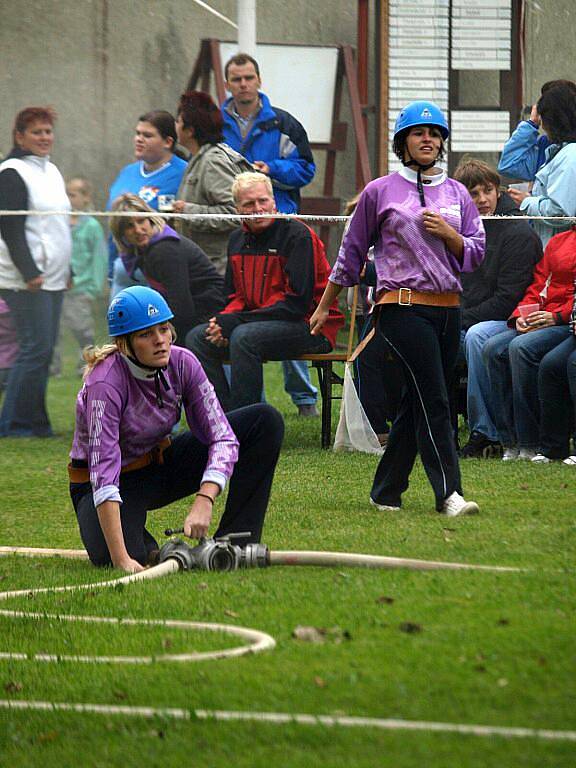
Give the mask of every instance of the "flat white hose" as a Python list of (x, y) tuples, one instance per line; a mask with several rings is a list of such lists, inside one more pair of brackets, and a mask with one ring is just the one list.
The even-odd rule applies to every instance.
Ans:
[[(140, 624), (222, 632), (240, 637), (250, 644), (234, 648), (205, 652), (194, 652), (182, 654), (163, 654), (156, 656), (107, 656), (59, 655), (40, 653), (33, 655), (0, 651), (0, 659), (32, 659), (38, 661), (61, 661), (142, 664), (147, 664), (157, 661), (187, 662), (220, 659), (261, 652), (275, 647), (275, 641), (270, 635), (256, 630), (230, 625), (176, 620), (124, 619), (88, 616), (52, 615), (14, 611), (0, 611), (0, 616), (15, 618), (53, 619), (90, 623), (104, 623), (125, 626)], [(453, 562), (430, 561), (355, 553), (308, 551), (271, 551), (268, 556), (270, 565), (300, 566), (355, 567), (386, 569), (405, 568), (415, 570), (470, 570), (494, 572), (518, 572), (519, 568), (500, 566), (478, 565)], [(86, 589), (103, 588), (158, 578), (179, 571), (179, 566), (175, 559), (168, 559), (163, 563), (135, 574), (97, 583), (7, 591), (0, 593), (0, 602), (12, 598), (52, 592), (69, 592)], [(26, 547), (0, 547), (0, 555), (21, 555), (29, 557), (61, 557), (75, 559), (87, 559), (87, 553), (83, 550), (49, 549)]]
[(21, 547), (8, 546), (0, 546), (0, 556), (16, 555), (34, 557), (62, 557), (68, 559), (88, 559), (88, 553), (84, 550), (65, 549), (53, 548)]
[[(274, 648), (276, 643), (273, 637), (261, 631), (233, 625), (168, 619), (162, 620), (69, 615), (0, 610), (0, 616), (41, 620), (50, 619), (75, 622), (113, 624), (124, 627), (136, 625), (163, 626), (175, 629), (211, 631), (234, 635), (247, 642), (248, 644), (233, 648), (204, 652), (193, 652), (181, 654), (163, 654), (152, 656), (94, 656), (51, 654), (44, 653), (26, 654), (0, 651), (0, 659), (47, 661), (64, 661), (102, 663), (147, 664), (155, 662), (192, 662), (228, 658), (257, 653)], [(115, 579), (94, 583), (6, 591), (0, 593), (0, 601), (23, 596), (30, 597), (40, 594), (112, 587), (159, 578), (179, 571), (177, 560), (169, 559), (162, 563), (140, 572)], [(83, 550), (40, 550), (43, 556), (58, 556), (82, 558), (88, 557)], [(13, 554), (29, 556), (35, 555), (29, 548), (4, 547), (2, 555)], [(62, 552), (76, 553), (62, 555)]]
[[(476, 570), (492, 572), (518, 572), (524, 570), (517, 567), (482, 565), (453, 562), (433, 561), (356, 553), (288, 550), (290, 551), (269, 551), (270, 565), (341, 567), (342, 566), (390, 569), (397, 568), (405, 568), (415, 570)], [(46, 549), (27, 547), (0, 547), (0, 555), (13, 555), (49, 557), (54, 556), (75, 559), (87, 559), (87, 554), (84, 550)], [(151, 573), (155, 569), (149, 569), (146, 573)]]
[(0, 601), (21, 596), (32, 596), (44, 593), (61, 592), (68, 592), (98, 588), (114, 587), (120, 584), (125, 584), (158, 578), (179, 571), (178, 563), (174, 559), (170, 559), (158, 565), (140, 572), (124, 576), (119, 578), (96, 583), (92, 582), (79, 585), (69, 585), (57, 587), (48, 587), (1, 592), (0, 595)]
[(467, 564), (454, 562), (431, 561), (352, 553), (312, 551), (270, 551), (270, 565), (307, 566), (323, 566), (334, 567), (345, 566), (388, 569), (399, 568), (405, 568), (415, 570), (438, 570), (442, 569), (463, 570), (479, 570), (493, 572), (517, 572), (521, 570), (513, 567)]

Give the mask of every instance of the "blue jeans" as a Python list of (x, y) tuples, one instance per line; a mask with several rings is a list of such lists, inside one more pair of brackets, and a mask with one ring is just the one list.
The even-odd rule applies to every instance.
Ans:
[[(207, 324), (200, 325), (190, 331), (186, 337), (186, 345), (199, 359), (208, 377), (212, 383), (223, 408), (228, 411), (261, 401), (263, 378), (262, 364), (264, 360), (290, 360), (301, 354), (310, 353), (325, 353), (331, 350), (330, 342), (322, 335), (312, 336), (308, 324), (303, 321), (272, 321), (250, 322), (239, 325), (232, 331), (228, 346), (224, 348), (217, 347), (207, 340), (206, 335)], [(223, 360), (230, 360), (231, 374), (229, 385), (223, 369)]]
[(483, 355), (487, 368), (494, 398), (494, 418), (500, 441), (506, 446), (518, 445), (520, 448), (537, 449), (539, 440), (539, 424), (538, 371), (541, 360), (548, 352), (567, 338), (570, 332), (568, 325), (558, 325), (520, 334), (515, 330), (508, 330), (488, 340), (484, 346)]
[(0, 415), (0, 436), (26, 436), (49, 437), (53, 435), (46, 407), (46, 393), (50, 364), (58, 334), (63, 295), (63, 291), (0, 290), (0, 295), (8, 305), (14, 321), (20, 347), (18, 356), (10, 372), (6, 387), (3, 406)]
[(486, 366), (482, 356), (483, 347), (490, 338), (509, 329), (505, 320), (491, 320), (477, 323), (462, 333), (462, 343), (467, 365), (467, 407), (468, 421), (470, 432), (477, 431), (492, 441), (498, 441), (498, 433), (496, 428), (494, 415), (495, 405)]
[(538, 388), (540, 403), (540, 451), (550, 459), (562, 459), (570, 455), (570, 438), (574, 430), (576, 410), (576, 337), (571, 335), (544, 356), (540, 365), (538, 377)]
[(284, 388), (287, 394), (289, 394), (295, 406), (316, 405), (318, 389), (312, 385), (310, 378), (308, 361), (291, 361), (282, 361), (283, 374), (284, 378)]

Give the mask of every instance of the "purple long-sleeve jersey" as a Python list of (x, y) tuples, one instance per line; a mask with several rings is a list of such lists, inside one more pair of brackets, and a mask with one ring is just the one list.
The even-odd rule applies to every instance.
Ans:
[[(424, 292), (462, 292), (459, 273), (474, 271), (484, 258), (485, 232), (476, 207), (465, 187), (444, 173), (424, 178), (425, 208), (421, 206), (416, 184), (416, 173), (408, 168), (375, 180), (367, 185), (360, 197), (331, 274), (330, 281), (341, 286), (352, 286), (357, 284), (370, 247), (374, 246), (374, 257), (377, 279), (377, 292), (408, 288)], [(425, 209), (438, 213), (462, 236), (464, 245), (461, 260), (450, 252), (443, 240), (425, 231), (422, 214)]]
[(120, 354), (114, 353), (101, 362), (91, 371), (78, 395), (76, 405), (76, 426), (70, 458), (88, 462), (95, 506), (107, 501), (120, 501), (119, 480), (121, 468), (144, 455), (170, 434), (172, 429), (179, 421), (183, 406), (190, 430), (202, 443), (208, 446), (208, 458), (202, 481), (216, 482), (222, 490), (232, 473), (238, 454), (238, 441), (197, 358), (187, 349), (172, 346), (170, 360), (164, 375), (170, 388), (166, 390), (161, 384), (163, 407), (158, 407), (154, 381)]

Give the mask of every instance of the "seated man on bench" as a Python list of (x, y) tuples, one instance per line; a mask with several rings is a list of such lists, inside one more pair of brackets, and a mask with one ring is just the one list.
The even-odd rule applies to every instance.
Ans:
[[(330, 270), (322, 242), (313, 230), (297, 220), (268, 218), (264, 215), (276, 213), (273, 191), (269, 177), (260, 173), (245, 172), (236, 177), (232, 190), (238, 212), (243, 215), (262, 214), (263, 218), (246, 220), (230, 237), (224, 291), (228, 301), (223, 311), (212, 318), (208, 324), (199, 325), (187, 334), (186, 345), (199, 359), (225, 411), (261, 401), (263, 381), (262, 363), (267, 360), (291, 360), (301, 355), (329, 353), (334, 346), (337, 333), (345, 321), (335, 302), (320, 336), (311, 336), (308, 322), (325, 288)], [(230, 384), (225, 376), (223, 364), (230, 361), (231, 371)]]

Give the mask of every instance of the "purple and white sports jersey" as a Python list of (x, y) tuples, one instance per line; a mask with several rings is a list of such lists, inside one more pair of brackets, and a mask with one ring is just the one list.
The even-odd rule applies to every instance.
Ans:
[(208, 446), (208, 459), (202, 481), (216, 482), (222, 490), (231, 475), (238, 456), (238, 441), (197, 358), (187, 349), (173, 346), (168, 366), (164, 373), (169, 389), (162, 388), (163, 407), (158, 406), (154, 379), (138, 369), (119, 353), (114, 353), (101, 362), (91, 371), (78, 395), (76, 405), (76, 426), (70, 458), (88, 462), (95, 506), (107, 501), (121, 501), (119, 490), (119, 479), (121, 468), (146, 454), (168, 436), (179, 421), (183, 406), (190, 430), (202, 443)]
[[(462, 292), (459, 273), (474, 271), (485, 257), (485, 231), (477, 209), (465, 187), (443, 173), (429, 177), (423, 177), (426, 208), (421, 205), (416, 183), (417, 173), (409, 169), (404, 170), (375, 180), (367, 185), (360, 197), (331, 274), (330, 281), (341, 286), (357, 285), (370, 248), (374, 246), (374, 260), (377, 277), (377, 292), (407, 288), (424, 292)], [(464, 247), (461, 261), (448, 250), (443, 240), (427, 232), (424, 227), (422, 215), (425, 209), (439, 214), (463, 237)]]

